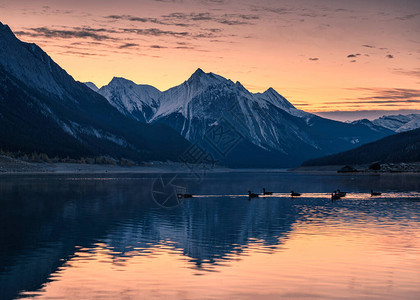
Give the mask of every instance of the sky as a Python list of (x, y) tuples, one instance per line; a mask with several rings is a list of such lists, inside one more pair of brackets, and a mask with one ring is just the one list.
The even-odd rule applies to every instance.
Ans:
[(100, 87), (106, 84), (115, 76), (127, 78), (139, 84), (149, 84), (163, 90), (182, 83), (199, 67), (206, 72), (212, 72), (241, 83), (252, 92), (262, 92), (271, 86), (301, 110), (318, 112), (336, 119), (355, 119), (362, 115), (376, 116), (400, 112), (405, 113), (420, 111), (420, 0), (238, 0), (57, 0), (0, 0), (0, 21), (10, 26), (20, 40), (37, 43), (76, 80), (93, 82)]

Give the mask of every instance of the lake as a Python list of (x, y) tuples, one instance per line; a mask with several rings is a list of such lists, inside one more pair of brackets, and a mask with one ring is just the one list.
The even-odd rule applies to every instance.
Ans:
[[(323, 175), (280, 172), (214, 173), (198, 179), (185, 175), (122, 174), (118, 175), (18, 175), (0, 177), (0, 299), (31, 298), (38, 299), (236, 299), (420, 299), (420, 175), (385, 174), (379, 175)], [(260, 193), (263, 186), (275, 195), (249, 200), (247, 190)], [(330, 194), (338, 188), (349, 193), (345, 198), (332, 202)], [(178, 199), (174, 195), (178, 192), (195, 194), (192, 199)], [(299, 198), (289, 198), (290, 190), (305, 193)], [(382, 192), (380, 197), (370, 197), (370, 189)]]

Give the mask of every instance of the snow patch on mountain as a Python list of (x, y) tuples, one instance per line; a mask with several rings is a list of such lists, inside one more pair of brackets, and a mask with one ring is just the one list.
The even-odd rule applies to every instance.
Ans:
[(284, 97), (272, 88), (267, 89), (264, 93), (257, 93), (253, 95), (258, 99), (262, 100), (264, 102), (260, 102), (263, 106), (267, 103), (269, 103), (287, 112), (292, 115), (297, 117), (306, 119), (307, 120), (314, 116), (315, 115), (297, 109)]
[(358, 125), (362, 125), (367, 127), (375, 131), (378, 131), (382, 129), (380, 128), (384, 128), (384, 127), (377, 125), (376, 125), (371, 121), (367, 119), (360, 119), (362, 120), (358, 120), (351, 122), (346, 122), (349, 124)]
[(379, 118), (372, 121), (373, 124), (379, 126), (389, 129), (395, 132), (401, 132), (413, 130), (420, 127), (420, 114), (415, 114), (403, 115), (394, 115), (384, 116)]
[[(205, 73), (203, 70), (199, 69), (192, 74), (192, 76), (182, 84), (166, 91), (159, 100), (159, 107), (151, 121), (158, 119), (173, 113), (177, 112), (188, 118), (192, 114), (190, 103), (196, 96), (205, 93), (209, 94), (209, 98), (205, 101), (204, 105), (210, 105), (211, 101), (216, 97), (214, 94), (234, 95), (241, 99), (239, 103), (242, 109), (246, 109), (245, 102), (252, 105), (257, 105), (261, 108), (267, 109), (269, 104), (273, 105), (293, 115), (300, 117), (308, 117), (313, 115), (296, 109), (292, 104), (279, 94), (272, 88), (263, 93), (251, 93), (239, 82), (235, 83), (219, 75), (212, 73)], [(202, 111), (196, 109), (193, 115), (200, 118)]]
[[(206, 74), (200, 69), (196, 70), (190, 78), (182, 84), (172, 88), (164, 92), (159, 99), (159, 106), (155, 114), (150, 121), (152, 122), (158, 119), (173, 113), (179, 113), (188, 119), (193, 115), (198, 117), (202, 115), (202, 110), (196, 110), (192, 113), (190, 102), (197, 96), (216, 86), (227, 91), (231, 89), (234, 85), (234, 83), (218, 75), (211, 73)], [(202, 103), (206, 105), (211, 103)]]
[(420, 128), (420, 113), (419, 115), (418, 113), (417, 118), (415, 118), (403, 125), (399, 128), (398, 127), (397, 132), (403, 132), (413, 130), (419, 128)]
[[(98, 92), (107, 98), (110, 103), (123, 113), (138, 120), (138, 112), (149, 112), (143, 115), (144, 122), (151, 123), (163, 123), (170, 126), (190, 141), (202, 140), (209, 129), (218, 125), (222, 118), (234, 126), (233, 130), (237, 131), (245, 140), (265, 150), (270, 151), (274, 150), (284, 154), (292, 154), (297, 144), (319, 151), (328, 151), (324, 146), (330, 142), (319, 136), (329, 135), (325, 131), (341, 122), (329, 121), (295, 108), (287, 99), (271, 88), (262, 93), (251, 93), (239, 82), (235, 82), (213, 73), (205, 73), (202, 69), (197, 69), (190, 78), (181, 84), (163, 92), (154, 91), (151, 96), (148, 92), (151, 86), (137, 85), (130, 81), (120, 78), (114, 78), (108, 85), (101, 88)], [(386, 129), (376, 126), (369, 121), (365, 126), (355, 126), (354, 129), (348, 128), (352, 133), (338, 138), (349, 145), (356, 144), (364, 140), (360, 135), (361, 131), (377, 132), (381, 136)]]
[(162, 92), (150, 85), (139, 85), (129, 80), (122, 78), (114, 77), (108, 85), (104, 86), (98, 90), (98, 93), (105, 97), (109, 102), (113, 106), (125, 115), (130, 116), (140, 121), (144, 121), (148, 122), (159, 106), (158, 100)]
[(124, 138), (115, 135), (106, 131), (89, 126), (84, 126), (72, 121), (68, 121), (68, 124), (62, 123), (63, 129), (83, 143), (83, 139), (82, 135), (89, 135), (94, 137), (98, 139), (104, 139), (114, 143), (120, 146), (128, 148), (135, 149), (135, 147), (127, 142)]

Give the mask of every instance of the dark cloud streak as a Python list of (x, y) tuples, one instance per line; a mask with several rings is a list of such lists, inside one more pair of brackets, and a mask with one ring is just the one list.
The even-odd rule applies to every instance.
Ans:
[(130, 15), (111, 15), (105, 16), (106, 19), (117, 20), (123, 20), (132, 22), (149, 23), (172, 26), (189, 27), (194, 26), (198, 22), (212, 22), (230, 26), (239, 25), (253, 25), (252, 21), (260, 19), (260, 16), (253, 14), (224, 14), (218, 15), (207, 12), (195, 13), (189, 13), (176, 12), (160, 16), (159, 18), (141, 17), (134, 16)]
[(369, 96), (360, 97), (356, 98), (351, 98), (343, 99), (349, 101), (333, 102), (329, 102), (332, 104), (386, 104), (398, 103), (402, 104), (406, 103), (409, 104), (416, 103), (420, 103), (420, 90), (414, 89), (410, 89), (396, 88), (392, 89), (380, 88), (354, 88), (349, 90), (364, 92), (370, 94)]
[(411, 14), (398, 17), (396, 17), (396, 19), (404, 21), (413, 19), (417, 17), (420, 17), (420, 13), (414, 13), (416, 14)]
[(129, 48), (138, 47), (139, 45), (140, 44), (132, 43), (126, 43), (124, 44), (120, 46), (119, 45), (119, 49)]
[(404, 75), (416, 77), (419, 77), (420, 79), (420, 68), (416, 68), (412, 70), (406, 70), (399, 68), (398, 69), (394, 69), (394, 73)]
[(104, 29), (80, 28), (75, 27), (75, 28), (67, 30), (61, 29), (52, 29), (45, 27), (39, 27), (37, 28), (29, 28), (24, 31), (20, 31), (14, 32), (18, 35), (23, 35), (33, 37), (61, 38), (67, 39), (72, 38), (80, 38), (84, 39), (88, 38), (93, 39), (97, 41), (112, 40), (118, 40), (115, 38), (103, 33), (110, 32)]

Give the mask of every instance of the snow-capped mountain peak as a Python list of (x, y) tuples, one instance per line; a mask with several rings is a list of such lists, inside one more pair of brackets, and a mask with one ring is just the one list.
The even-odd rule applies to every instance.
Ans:
[(205, 88), (212, 85), (215, 85), (229, 81), (221, 76), (220, 76), (213, 73), (206, 73), (200, 68), (198, 68), (191, 76), (186, 82), (189, 85), (194, 88), (199, 89)]
[(296, 109), (288, 100), (281, 95), (275, 90), (271, 87), (268, 89), (263, 93), (261, 94), (263, 95), (273, 104), (280, 108), (282, 108), (286, 110), (295, 109)]
[(315, 115), (311, 114), (295, 108), (288, 100), (271, 87), (262, 93), (257, 93), (253, 94), (255, 98), (259, 101), (260, 105), (266, 107), (268, 104), (273, 105), (278, 108), (285, 111), (290, 114), (297, 117), (305, 119), (306, 122)]
[(216, 90), (231, 90), (235, 85), (233, 82), (213, 73), (206, 73), (201, 69), (199, 68), (192, 74), (190, 78), (183, 83), (164, 92), (159, 99), (159, 107), (151, 121), (164, 117), (172, 113), (180, 113), (184, 116), (187, 117), (200, 112), (198, 111), (191, 111), (190, 102), (198, 96), (204, 94), (213, 92)]
[(416, 129), (420, 127), (420, 114), (414, 114), (404, 115), (401, 114), (397, 115), (386, 115), (372, 121), (366, 120), (361, 120), (353, 121), (352, 124), (357, 124), (361, 122), (365, 123), (370, 123), (373, 125), (388, 129), (398, 133), (412, 130)]
[[(377, 130), (372, 123), (372, 128), (365, 126), (340, 123), (324, 119), (295, 108), (288, 100), (271, 87), (262, 93), (253, 93), (249, 91), (238, 81), (234, 82), (214, 73), (207, 73), (199, 68), (185, 81), (181, 84), (151, 97), (146, 97), (147, 86), (141, 86), (122, 78), (114, 78), (107, 86), (103, 87), (98, 91), (113, 105), (126, 115), (139, 120), (138, 113), (143, 112), (144, 121), (150, 123), (162, 123), (170, 126), (191, 142), (203, 140), (210, 129), (218, 125), (221, 118), (233, 126), (240, 136), (249, 144), (244, 151), (273, 151), (282, 155), (295, 155), (299, 152), (322, 153), (354, 147), (355, 143), (369, 141), (370, 136), (383, 136), (389, 132), (383, 128)], [(332, 138), (328, 129), (337, 126), (343, 128), (347, 135), (343, 137), (338, 133)], [(333, 138), (337, 143), (331, 143)]]
[(413, 130), (419, 128), (420, 128), (420, 114), (417, 114), (415, 118), (412, 119), (405, 124), (399, 128), (398, 128), (397, 132), (403, 132)]
[[(275, 148), (279, 141), (274, 124), (268, 125), (267, 120), (269, 114), (271, 114), (272, 122), (277, 123), (274, 116), (284, 114), (300, 118), (307, 124), (313, 115), (297, 109), (287, 100), (271, 87), (263, 93), (250, 93), (239, 81), (235, 82), (213, 73), (205, 73), (200, 67), (183, 83), (149, 99), (154, 100), (152, 109), (148, 111), (149, 115), (144, 116), (144, 120), (149, 123), (162, 122), (172, 123), (176, 120), (183, 120), (178, 129), (184, 137), (190, 140), (198, 138), (206, 131), (208, 126), (216, 121), (233, 107), (237, 108), (240, 115), (249, 130), (247, 134), (254, 144), (267, 148)], [(122, 78), (115, 78), (107, 85), (98, 91), (109, 100), (111, 104), (127, 115), (131, 115), (137, 111), (145, 111), (149, 103), (144, 96), (146, 86), (142, 86), (142, 93), (137, 94), (132, 92), (141, 86)]]
[(126, 115), (131, 116), (140, 121), (148, 121), (155, 112), (159, 105), (158, 100), (162, 92), (150, 85), (139, 85), (129, 80), (119, 77), (114, 77), (109, 84), (99, 89), (98, 92), (103, 96), (115, 107), (122, 113)]

